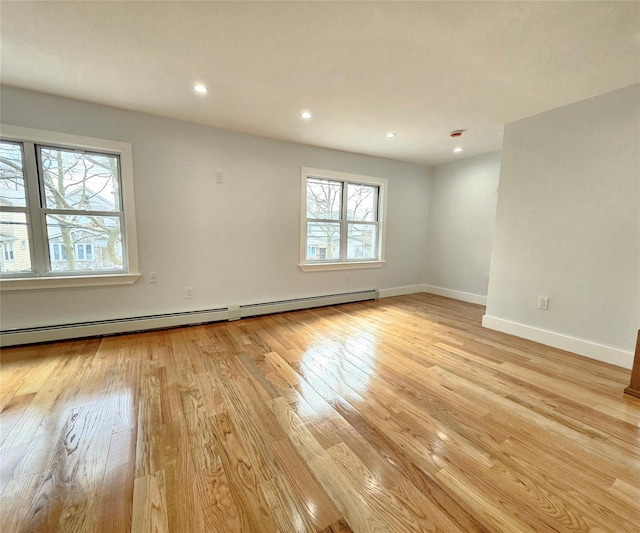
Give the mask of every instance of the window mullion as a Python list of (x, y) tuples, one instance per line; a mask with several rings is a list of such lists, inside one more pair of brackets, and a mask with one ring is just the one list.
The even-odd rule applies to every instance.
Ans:
[(341, 217), (341, 221), (340, 230), (341, 234), (340, 241), (340, 261), (346, 261), (347, 257), (347, 237), (348, 233), (347, 210), (347, 193), (348, 189), (347, 182), (343, 180), (342, 185), (342, 194)]
[(120, 211), (86, 211), (82, 210), (60, 209), (43, 208), (41, 211), (43, 215), (72, 215), (76, 216), (97, 217), (118, 217), (124, 214)]
[[(129, 261), (128, 251), (127, 244), (127, 238), (125, 228), (125, 218), (124, 212), (120, 212), (113, 216), (118, 217), (120, 226), (121, 235), (121, 249), (123, 265), (126, 265), (128, 269)], [(93, 252), (93, 246), (92, 248), (92, 254)]]
[(27, 193), (29, 210), (28, 213), (28, 224), (31, 237), (30, 242), (30, 249), (33, 272), (41, 274), (47, 271), (46, 259), (48, 252), (46, 244), (46, 238), (44, 226), (44, 218), (41, 212), (41, 203), (40, 190), (36, 157), (36, 151), (34, 143), (28, 142), (23, 143), (24, 154), (25, 182)]
[(334, 223), (339, 222), (339, 220), (333, 219), (329, 219), (311, 218), (307, 218), (306, 221), (309, 222), (321, 222)]

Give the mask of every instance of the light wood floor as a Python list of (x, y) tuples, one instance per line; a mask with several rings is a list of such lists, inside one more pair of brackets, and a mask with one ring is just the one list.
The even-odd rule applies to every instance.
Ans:
[(569, 531), (628, 532), (640, 531), (640, 400), (623, 395), (630, 372), (481, 328), (482, 307), (428, 295), (413, 295), (357, 304), (172, 330), (3, 350), (1, 376), (1, 533), (36, 531), (303, 532), (556, 532)]

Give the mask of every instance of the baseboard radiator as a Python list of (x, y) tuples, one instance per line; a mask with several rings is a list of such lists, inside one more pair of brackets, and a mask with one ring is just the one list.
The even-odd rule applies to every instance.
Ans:
[(47, 326), (4, 330), (0, 330), (0, 347), (5, 347), (79, 338), (101, 336), (191, 325), (228, 320), (236, 320), (248, 317), (321, 307), (361, 301), (374, 300), (378, 298), (378, 291), (373, 289), (362, 291), (242, 305), (231, 305), (226, 308), (222, 308), (112, 319)]

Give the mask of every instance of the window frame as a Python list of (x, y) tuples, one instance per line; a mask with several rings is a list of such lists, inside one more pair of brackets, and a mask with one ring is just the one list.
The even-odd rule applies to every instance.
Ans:
[[(381, 268), (386, 264), (385, 256), (386, 226), (387, 198), (388, 180), (383, 178), (305, 167), (301, 168), (300, 253), (299, 268), (304, 271), (315, 271), (372, 268)], [(377, 224), (377, 257), (373, 259), (350, 259), (346, 257), (336, 260), (320, 260), (310, 261), (306, 259), (307, 246), (307, 221), (315, 221), (320, 219), (307, 219), (307, 182), (309, 178), (341, 182), (344, 191), (349, 183), (359, 185), (373, 186), (378, 188)], [(344, 214), (346, 210), (343, 197), (341, 201), (341, 217), (337, 220), (331, 220), (331, 222), (339, 222), (341, 227), (340, 237), (341, 249), (347, 246), (347, 239), (348, 227), (350, 223), (359, 223), (359, 221), (349, 221)]]
[[(25, 185), (26, 207), (3, 207), (2, 210), (27, 213), (27, 223), (33, 272), (3, 273), (0, 279), (0, 291), (82, 287), (133, 284), (141, 275), (139, 271), (133, 175), (132, 147), (130, 143), (21, 127), (12, 125), (0, 124), (0, 138), (4, 141), (18, 143), (22, 145)], [(47, 209), (41, 197), (39, 169), (33, 168), (34, 162), (31, 157), (25, 157), (26, 146), (35, 149), (35, 145), (64, 149), (81, 150), (119, 156), (120, 166), (120, 194), (122, 218), (122, 238), (123, 258), (126, 262), (126, 267), (121, 271), (94, 271), (48, 272), (45, 267), (50, 251), (47, 235), (43, 231)], [(37, 214), (30, 214), (35, 209)]]

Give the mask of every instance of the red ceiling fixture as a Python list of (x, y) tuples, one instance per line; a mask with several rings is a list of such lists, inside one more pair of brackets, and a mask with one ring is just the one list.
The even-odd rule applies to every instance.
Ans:
[(452, 138), (456, 138), (461, 136), (465, 130), (455, 130), (451, 132), (450, 135)]

